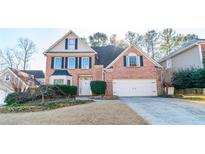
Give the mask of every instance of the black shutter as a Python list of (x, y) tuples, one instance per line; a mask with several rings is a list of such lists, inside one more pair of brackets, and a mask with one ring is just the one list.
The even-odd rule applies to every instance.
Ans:
[(92, 68), (92, 59), (93, 58), (89, 57), (89, 68)]
[(78, 39), (75, 39), (75, 48), (77, 51), (78, 47)]
[(65, 48), (67, 51), (68, 47), (68, 39), (66, 37), (65, 42)]
[(64, 69), (64, 57), (62, 57), (62, 67), (60, 68)]
[(144, 66), (144, 63), (143, 56), (140, 56), (140, 66)]
[(123, 58), (124, 65), (126, 68), (127, 64), (127, 57), (125, 55)]
[(75, 60), (76, 64), (75, 62), (75, 67), (77, 70), (78, 66), (78, 57), (76, 57)]
[(66, 57), (65, 60), (65, 67), (67, 70), (68, 66), (68, 57)]
[(79, 57), (79, 67), (81, 70), (81, 57)]
[(53, 70), (54, 66), (54, 57), (52, 57), (51, 60), (51, 67)]

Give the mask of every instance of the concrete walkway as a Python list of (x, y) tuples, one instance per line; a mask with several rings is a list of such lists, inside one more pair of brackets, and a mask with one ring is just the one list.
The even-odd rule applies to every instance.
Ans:
[(205, 124), (205, 103), (203, 104), (199, 104), (186, 100), (171, 98), (151, 97), (123, 97), (122, 96), (121, 101), (127, 104), (136, 112), (151, 124), (162, 125), (201, 125)]

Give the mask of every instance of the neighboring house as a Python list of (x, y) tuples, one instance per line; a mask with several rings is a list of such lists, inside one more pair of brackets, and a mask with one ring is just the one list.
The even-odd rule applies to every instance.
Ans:
[(57, 84), (76, 85), (78, 88), (78, 95), (91, 95), (90, 84), (91, 80), (103, 80), (107, 82), (107, 88), (106, 95), (131, 96), (156, 96), (161, 93), (161, 72), (162, 66), (152, 59), (140, 49), (134, 46), (131, 46), (126, 49), (122, 49), (114, 47), (115, 46), (97, 47), (91, 48), (87, 43), (80, 39), (73, 31), (70, 31), (62, 37), (49, 48), (44, 53), (47, 59), (46, 64), (46, 75), (45, 80), (46, 84)]
[(177, 50), (172, 52), (167, 56), (160, 60), (159, 63), (164, 67), (163, 76), (163, 82), (168, 85), (169, 85), (171, 80), (172, 74), (174, 72), (176, 72), (180, 70), (195, 68), (203, 68), (203, 61), (205, 54), (205, 39), (194, 39), (184, 44), (178, 49)]
[(25, 70), (27, 71), (18, 70), (10, 68), (7, 68), (0, 72), (0, 104), (3, 104), (5, 97), (10, 93), (17, 91), (21, 92), (25, 91), (30, 88), (37, 88), (39, 85), (44, 84), (44, 75), (43, 71), (35, 70)]
[(20, 70), (28, 74), (33, 75), (36, 80), (42, 85), (45, 84), (45, 76), (43, 71), (41, 70)]

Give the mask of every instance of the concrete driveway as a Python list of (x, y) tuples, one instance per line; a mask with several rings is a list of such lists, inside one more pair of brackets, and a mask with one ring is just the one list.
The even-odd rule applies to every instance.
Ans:
[(122, 102), (127, 104), (136, 112), (151, 124), (162, 125), (201, 125), (205, 124), (205, 103), (198, 104), (190, 101), (189, 100), (185, 100), (172, 98), (150, 97), (124, 97), (120, 98)]

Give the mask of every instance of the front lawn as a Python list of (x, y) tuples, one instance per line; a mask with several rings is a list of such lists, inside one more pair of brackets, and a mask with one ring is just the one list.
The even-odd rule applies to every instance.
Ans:
[(58, 99), (56, 100), (51, 100), (44, 103), (38, 102), (30, 102), (22, 104), (16, 104), (8, 105), (1, 107), (0, 108), (0, 113), (20, 112), (34, 112), (39, 111), (50, 110), (64, 107), (76, 105), (81, 104), (85, 104), (91, 102), (91, 100), (84, 100), (66, 99)]

